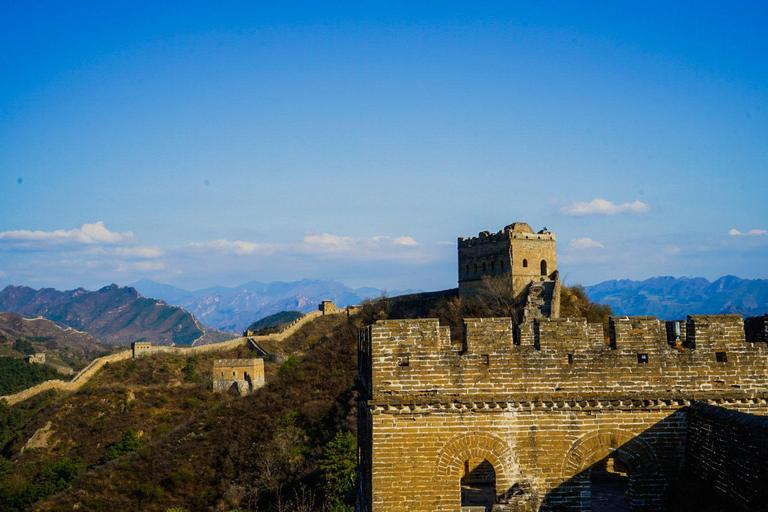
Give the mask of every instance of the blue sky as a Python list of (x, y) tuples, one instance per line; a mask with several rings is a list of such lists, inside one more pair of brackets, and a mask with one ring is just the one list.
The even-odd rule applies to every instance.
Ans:
[(613, 278), (641, 279), (657, 275), (768, 278), (768, 8), (757, 2), (626, 3), (454, 3), (366, 2), (332, 3), (4, 1), (0, 11), (0, 284), (90, 288), (147, 278), (189, 288), (256, 280), (335, 279), (357, 287), (441, 289), (456, 286), (456, 238), (522, 221), (557, 233), (559, 269), (569, 283), (591, 284)]

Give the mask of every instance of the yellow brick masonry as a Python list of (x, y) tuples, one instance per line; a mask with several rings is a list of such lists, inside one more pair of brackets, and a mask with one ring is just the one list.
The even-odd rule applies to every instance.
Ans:
[[(677, 347), (666, 324), (651, 317), (621, 317), (611, 319), (611, 340), (604, 340), (601, 327), (588, 325), (584, 319), (546, 319), (514, 329), (508, 319), (467, 319), (464, 342), (452, 343), (447, 329), (434, 320), (382, 321), (361, 331), (359, 341), (360, 404), (358, 410), (362, 478), (359, 487), (359, 505), (362, 512), (460, 511), (460, 481), (466, 460), (482, 458), (491, 463), (496, 473), (496, 493), (523, 488), (534, 510), (587, 510), (590, 505), (588, 467), (610, 455), (630, 467), (630, 501), (633, 510), (665, 510), (668, 484), (680, 474), (685, 447), (686, 409), (694, 400), (758, 414), (768, 415), (768, 349), (765, 343), (747, 343), (740, 315), (690, 316), (682, 327), (683, 338)], [(504, 510), (517, 510), (512, 499)]]

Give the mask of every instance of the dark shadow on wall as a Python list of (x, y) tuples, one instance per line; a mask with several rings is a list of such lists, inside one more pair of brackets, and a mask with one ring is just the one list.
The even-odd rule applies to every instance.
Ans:
[(496, 475), (493, 465), (485, 459), (470, 459), (465, 462), (464, 474), (461, 479), (461, 503), (462, 507), (469, 506), (482, 506), (488, 508), (493, 505), (496, 497)]
[(569, 452), (563, 464), (562, 475), (573, 475), (543, 498), (540, 510), (549, 512), (604, 511), (737, 512), (768, 512), (768, 418), (695, 402), (690, 406), (677, 411), (636, 436), (609, 429), (582, 437)]
[(581, 438), (570, 450), (563, 461), (562, 475), (574, 475), (544, 496), (540, 510), (552, 512), (565, 512), (611, 510), (615, 512), (664, 511), (670, 510), (670, 488), (679, 477), (684, 463), (687, 411), (681, 408), (636, 436), (623, 430), (607, 428)]

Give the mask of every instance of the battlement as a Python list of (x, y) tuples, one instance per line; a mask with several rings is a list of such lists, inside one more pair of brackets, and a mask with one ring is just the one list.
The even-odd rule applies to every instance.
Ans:
[(27, 358), (27, 362), (31, 364), (45, 364), (46, 362), (46, 354), (44, 353), (35, 353), (33, 354), (28, 356)]
[[(462, 341), (452, 343), (448, 327), (441, 326), (437, 319), (380, 321), (361, 330), (359, 340), (359, 376), (370, 397), (405, 396), (424, 396), (462, 397), (519, 394), (604, 394), (634, 392), (668, 394), (721, 390), (748, 390), (764, 392), (768, 387), (768, 348), (764, 337), (767, 315), (760, 323), (749, 318), (745, 324), (740, 315), (691, 315), (683, 322), (665, 322), (652, 317), (611, 317), (607, 341), (600, 324), (590, 324), (583, 318), (542, 319), (515, 327), (509, 318), (465, 319)], [(758, 331), (763, 333), (763, 339), (758, 340)]]
[(555, 234), (548, 231), (544, 228), (537, 233), (534, 232), (527, 223), (521, 222), (516, 222), (507, 226), (496, 233), (491, 233), (487, 231), (480, 232), (477, 237), (472, 237), (468, 238), (462, 237), (458, 237), (458, 246), (463, 248), (470, 247), (481, 244), (506, 241), (514, 239), (545, 240), (555, 241)]

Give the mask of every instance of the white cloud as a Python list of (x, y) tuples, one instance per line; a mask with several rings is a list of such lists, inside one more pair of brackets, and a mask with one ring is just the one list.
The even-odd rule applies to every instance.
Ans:
[(120, 257), (146, 259), (156, 259), (163, 256), (164, 252), (158, 248), (147, 246), (136, 246), (134, 247), (119, 247), (114, 249), (114, 254)]
[(736, 229), (731, 229), (728, 234), (732, 236), (763, 236), (768, 235), (768, 231), (759, 229), (753, 229), (743, 233)]
[(395, 245), (407, 246), (411, 247), (420, 245), (413, 238), (406, 236), (402, 236), (394, 239), (393, 241)]
[(77, 229), (68, 230), (40, 231), (21, 230), (0, 232), (0, 242), (16, 247), (28, 249), (44, 250), (48, 248), (58, 248), (62, 246), (83, 246), (129, 244), (135, 243), (134, 234), (130, 231), (121, 233), (109, 231), (101, 220), (95, 223), (87, 223)]
[(224, 239), (219, 239), (214, 241), (204, 242), (196, 242), (190, 243), (185, 247), (201, 251), (212, 251), (222, 253), (227, 253), (241, 255), (258, 253), (263, 254), (268, 254), (274, 252), (276, 246), (269, 244), (261, 244), (252, 242), (240, 241), (231, 241)]
[(5, 277), (6, 277), (6, 273), (4, 271), (0, 270), (0, 278)]
[(305, 235), (301, 244), (286, 246), (280, 250), (304, 254), (315, 254), (326, 258), (335, 257), (360, 261), (367, 261), (398, 259), (407, 260), (428, 260), (433, 258), (432, 251), (424, 247), (411, 237), (403, 236), (392, 238), (388, 236), (376, 236), (368, 238), (360, 238), (322, 233), (324, 234)]
[[(354, 243), (351, 237), (333, 235), (326, 233), (319, 235), (308, 235), (303, 238), (304, 243), (313, 246), (318, 246), (326, 248), (336, 248), (340, 249), (350, 247)], [(383, 237), (374, 237), (371, 241), (377, 242)]]
[(446, 241), (440, 241), (436, 242), (436, 245), (449, 246), (455, 246), (456, 244), (456, 242)]
[(318, 235), (307, 235), (303, 238), (304, 252), (342, 253), (356, 253), (367, 252), (373, 254), (380, 250), (384, 254), (388, 249), (392, 249), (397, 247), (404, 248), (411, 248), (418, 247), (420, 244), (410, 236), (401, 236), (393, 239), (387, 236), (376, 236), (369, 238), (355, 238), (347, 236), (341, 236), (325, 233)]
[(626, 203), (618, 205), (610, 201), (600, 198), (596, 198), (589, 202), (576, 202), (569, 206), (562, 207), (559, 212), (567, 216), (607, 215), (613, 215), (623, 213), (647, 213), (651, 208), (646, 204), (638, 200), (631, 203)]
[(570, 242), (570, 247), (574, 249), (593, 249), (595, 248), (604, 249), (604, 245), (598, 241), (585, 237), (575, 239)]

